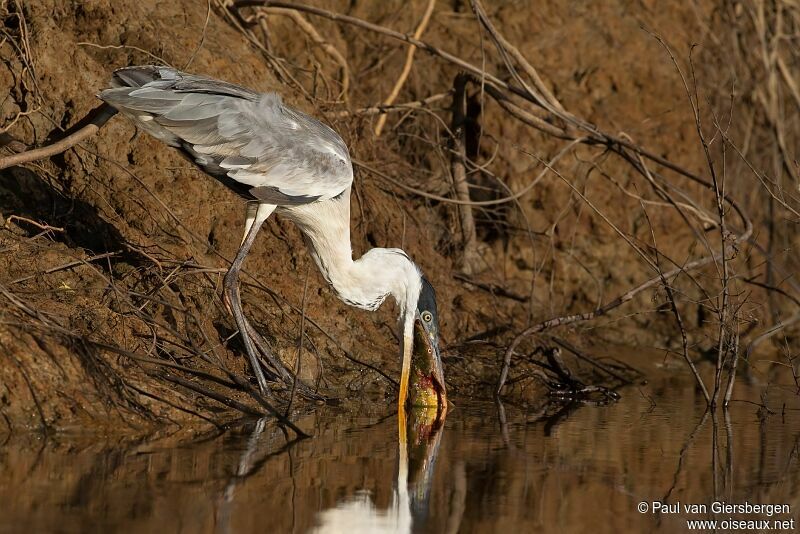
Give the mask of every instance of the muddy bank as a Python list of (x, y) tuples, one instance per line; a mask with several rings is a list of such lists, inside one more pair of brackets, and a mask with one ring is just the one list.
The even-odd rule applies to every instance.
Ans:
[[(0, 83), (8, 91), (1, 108), (6, 136), (30, 147), (46, 144), (81, 124), (116, 66), (159, 62), (281, 94), (291, 105), (321, 117), (338, 130), (359, 162), (353, 192), (353, 246), (356, 256), (375, 246), (401, 246), (418, 262), (437, 289), (449, 392), (454, 398), (492, 395), (505, 349), (517, 333), (536, 321), (593, 310), (654, 275), (652, 261), (643, 260), (641, 250), (666, 266), (681, 265), (714, 245), (719, 228), (691, 211), (714, 208), (714, 197), (699, 185), (675, 181), (693, 198), (688, 209), (674, 209), (623, 160), (595, 146), (578, 146), (557, 164), (560, 176), (538, 175), (564, 143), (513, 118), (473, 82), (467, 90), (464, 154), (481, 169), (469, 168), (470, 200), (487, 202), (537, 184), (514, 202), (472, 207), (479, 260), (464, 274), (463, 213), (456, 206), (430, 196), (457, 198), (452, 162), (450, 91), (459, 69), (420, 51), (396, 102), (414, 102), (440, 94), (431, 104), (392, 111), (379, 138), (374, 132), (377, 115), (366, 110), (389, 95), (405, 60), (405, 46), (378, 35), (308, 15), (318, 35), (347, 62), (348, 92), (340, 62), (292, 17), (279, 13), (255, 20), (252, 9), (235, 15), (218, 3), (135, 1), (3, 2)], [(241, 414), (208, 392), (257, 409), (257, 402), (227, 375), (249, 376), (242, 347), (219, 297), (221, 280), (238, 243), (244, 207), (236, 196), (118, 116), (95, 137), (55, 157), (2, 171), (0, 183), (0, 277), (4, 290), (0, 331), (0, 409), (9, 428), (92, 426), (141, 430), (169, 422), (179, 425), (220, 423)], [(657, 31), (677, 50), (683, 68), (690, 43), (704, 42), (694, 57), (705, 120), (723, 112), (735, 77), (741, 111), (728, 131), (749, 159), (727, 162), (728, 192), (740, 197), (756, 227), (755, 238), (739, 247), (736, 275), (762, 284), (737, 287), (743, 316), (737, 318), (738, 352), (776, 321), (796, 314), (796, 303), (779, 293), (768, 297), (762, 286), (775, 286), (795, 298), (796, 219), (772, 199), (793, 171), (772, 163), (776, 117), (757, 87), (764, 74), (747, 51), (759, 33), (748, 4), (728, 3), (713, 11), (686, 7), (658, 10), (655, 4), (619, 1), (577, 8), (566, 2), (536, 8), (511, 2), (487, 7), (491, 19), (545, 77), (545, 83), (569, 111), (704, 176), (709, 173), (683, 86), (667, 53), (641, 26)], [(245, 307), (274, 351), (311, 388), (331, 398), (390, 402), (399, 370), (396, 309), (387, 304), (375, 315), (347, 308), (324, 283), (290, 222), (271, 219), (246, 262)], [(682, 346), (665, 291), (656, 285), (607, 317), (557, 332), (589, 350), (597, 338), (648, 344), (677, 359)], [(466, 3), (438, 3), (424, 40), (512, 81)], [(714, 356), (718, 266), (696, 276), (673, 279), (695, 359)], [(320, 6), (405, 32), (417, 26), (423, 4), (319, 2)], [(523, 341), (505, 394), (522, 403), (541, 396), (543, 388), (529, 371), (536, 347), (553, 341), (536, 336)], [(787, 108), (781, 134), (788, 156), (797, 144), (796, 108)], [(770, 169), (765, 192), (747, 169)], [(768, 352), (792, 339), (790, 328)], [(790, 91), (774, 97), (792, 103)], [(366, 169), (375, 167), (396, 183)], [(307, 317), (299, 350), (303, 311)]]

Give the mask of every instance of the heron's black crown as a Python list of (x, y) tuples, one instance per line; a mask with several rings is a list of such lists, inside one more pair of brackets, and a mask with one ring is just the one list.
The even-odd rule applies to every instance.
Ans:
[[(425, 323), (429, 331), (433, 331), (438, 333), (438, 314), (434, 288), (424, 276), (422, 278), (422, 285), (418, 301), (417, 308), (418, 313)], [(426, 312), (431, 313), (430, 321), (425, 321)]]

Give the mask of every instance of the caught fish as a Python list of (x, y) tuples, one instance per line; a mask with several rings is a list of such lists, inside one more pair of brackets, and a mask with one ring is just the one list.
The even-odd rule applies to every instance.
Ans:
[(432, 328), (429, 324), (427, 330), (418, 319), (414, 327), (414, 349), (412, 354), (407, 405), (413, 407), (437, 407), (437, 413), (442, 414), (446, 412), (447, 402), (444, 376), (438, 344), (438, 324)]

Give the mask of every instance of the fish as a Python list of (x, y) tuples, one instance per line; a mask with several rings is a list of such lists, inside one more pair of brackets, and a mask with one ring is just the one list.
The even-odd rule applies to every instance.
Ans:
[(448, 405), (443, 369), (436, 340), (426, 332), (425, 328), (417, 321), (414, 328), (414, 349), (412, 355), (409, 382), (409, 388), (407, 406), (419, 408), (424, 407), (437, 409), (437, 419), (446, 413)]

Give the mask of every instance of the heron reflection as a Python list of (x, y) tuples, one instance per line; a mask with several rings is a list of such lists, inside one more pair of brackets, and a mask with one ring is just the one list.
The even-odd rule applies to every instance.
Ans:
[(363, 533), (409, 533), (415, 524), (421, 524), (426, 521), (429, 508), (430, 495), (436, 460), (443, 432), (444, 412), (434, 407), (414, 407), (407, 412), (401, 408), (398, 414), (398, 458), (393, 496), (389, 508), (381, 509), (375, 506), (369, 491), (358, 492), (338, 504), (333, 508), (320, 512), (317, 517), (317, 527), (312, 531), (319, 534), (338, 533), (358, 534)]

